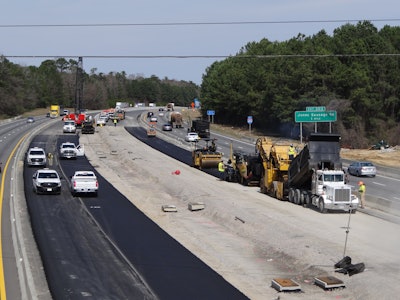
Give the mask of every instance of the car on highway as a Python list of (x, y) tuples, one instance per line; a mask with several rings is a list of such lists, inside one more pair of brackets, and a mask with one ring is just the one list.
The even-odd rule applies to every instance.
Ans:
[(59, 155), (60, 159), (76, 159), (77, 157), (77, 151), (76, 146), (74, 143), (70, 142), (65, 142), (61, 144), (59, 150)]
[(83, 121), (81, 132), (83, 134), (93, 134), (95, 133), (95, 129), (93, 123), (94, 122), (86, 121), (84, 123)]
[(105, 126), (109, 119), (109, 117), (108, 116), (104, 114), (105, 115), (101, 115), (97, 118), (96, 122), (96, 126)]
[(38, 166), (45, 167), (47, 162), (47, 159), (46, 154), (44, 149), (39, 147), (33, 147), (29, 149), (26, 156), (26, 161), (28, 166)]
[(186, 136), (185, 137), (185, 141), (191, 142), (195, 142), (199, 141), (200, 138), (197, 133), (193, 132), (188, 132)]
[(51, 169), (45, 168), (44, 169), (40, 169), (35, 172), (32, 177), (33, 189), (33, 191), (37, 194), (60, 194), (61, 192), (61, 179), (57, 172), (57, 171)]
[(63, 129), (63, 133), (76, 133), (76, 128), (75, 121), (71, 120), (66, 120), (68, 121), (64, 121)]
[(172, 124), (168, 123), (164, 124), (163, 123), (162, 130), (165, 131), (172, 131)]
[(376, 175), (376, 168), (372, 162), (364, 161), (356, 161), (358, 162), (354, 162), (350, 163), (347, 170), (350, 175), (359, 176), (368, 176), (375, 177)]
[(150, 119), (150, 122), (157, 122), (158, 121), (157, 117), (152, 116)]
[(34, 117), (28, 117), (26, 122), (29, 123), (34, 123), (35, 121)]

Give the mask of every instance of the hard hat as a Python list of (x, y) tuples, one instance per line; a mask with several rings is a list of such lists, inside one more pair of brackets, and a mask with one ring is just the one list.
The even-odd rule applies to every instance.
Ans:
[(358, 184), (360, 185), (363, 185), (363, 182), (361, 181), (360, 180)]

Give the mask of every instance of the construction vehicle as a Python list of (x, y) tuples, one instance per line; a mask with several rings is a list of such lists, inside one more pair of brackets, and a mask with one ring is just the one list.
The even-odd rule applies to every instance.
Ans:
[[(193, 166), (200, 169), (212, 168), (216, 168), (218, 167), (218, 163), (222, 160), (222, 153), (217, 151), (216, 145), (215, 142), (216, 139), (212, 139), (212, 140), (206, 140), (206, 146), (203, 148), (195, 149), (192, 153)], [(211, 141), (211, 145), (208, 144)], [(196, 146), (197, 148), (197, 144), (196, 142)]]
[(235, 177), (238, 182), (243, 185), (250, 186), (259, 186), (261, 178), (262, 172), (262, 166), (261, 161), (258, 154), (252, 154), (240, 152), (233, 152), (230, 159), (231, 161), (232, 167), (235, 171)]
[(51, 105), (50, 108), (50, 118), (56, 118), (60, 116), (60, 106), (58, 105)]
[(351, 195), (351, 186), (344, 183), (345, 175), (342, 168), (342, 164), (340, 156), (340, 135), (336, 134), (311, 133), (308, 142), (304, 147), (302, 151), (296, 156), (290, 164), (288, 171), (288, 200), (293, 203), (308, 206), (316, 206), (322, 214), (329, 210), (338, 210), (355, 212), (358, 206), (358, 198)]
[(172, 125), (173, 127), (175, 124), (175, 128), (182, 128), (182, 119), (183, 121), (182, 114), (179, 112), (174, 111), (176, 112), (170, 112), (170, 122)]
[(149, 125), (149, 127), (147, 129), (147, 136), (150, 137), (155, 137), (156, 135), (156, 130), (154, 125)]
[(195, 132), (202, 138), (210, 138), (210, 122), (205, 120), (192, 120), (192, 124), (190, 130), (191, 132)]
[(281, 200), (287, 200), (288, 196), (288, 171), (291, 161), (289, 158), (288, 150), (290, 145), (285, 143), (277, 142), (273, 142), (270, 138), (262, 137), (256, 141), (256, 150), (259, 154), (260, 159), (263, 167), (260, 182), (260, 191), (265, 194), (267, 194)]

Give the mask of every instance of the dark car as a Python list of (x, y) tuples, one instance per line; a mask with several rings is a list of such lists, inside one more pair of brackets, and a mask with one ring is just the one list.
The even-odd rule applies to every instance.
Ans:
[(375, 177), (376, 175), (376, 168), (371, 162), (365, 161), (357, 161), (359, 162), (354, 162), (349, 165), (347, 170), (349, 174), (357, 176), (370, 176)]
[(168, 123), (164, 124), (163, 123), (162, 130), (165, 131), (172, 131), (172, 124)]
[(95, 128), (92, 122), (83, 122), (81, 132), (83, 134), (94, 134), (95, 132)]

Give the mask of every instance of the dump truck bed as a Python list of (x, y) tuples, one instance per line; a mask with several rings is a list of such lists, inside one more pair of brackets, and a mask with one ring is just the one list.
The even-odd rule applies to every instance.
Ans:
[(311, 181), (313, 170), (330, 169), (328, 170), (342, 169), (342, 165), (340, 157), (340, 135), (336, 134), (326, 134), (314, 133), (310, 135), (308, 143), (303, 149), (293, 160), (289, 168), (289, 185), (301, 188), (309, 188)]

